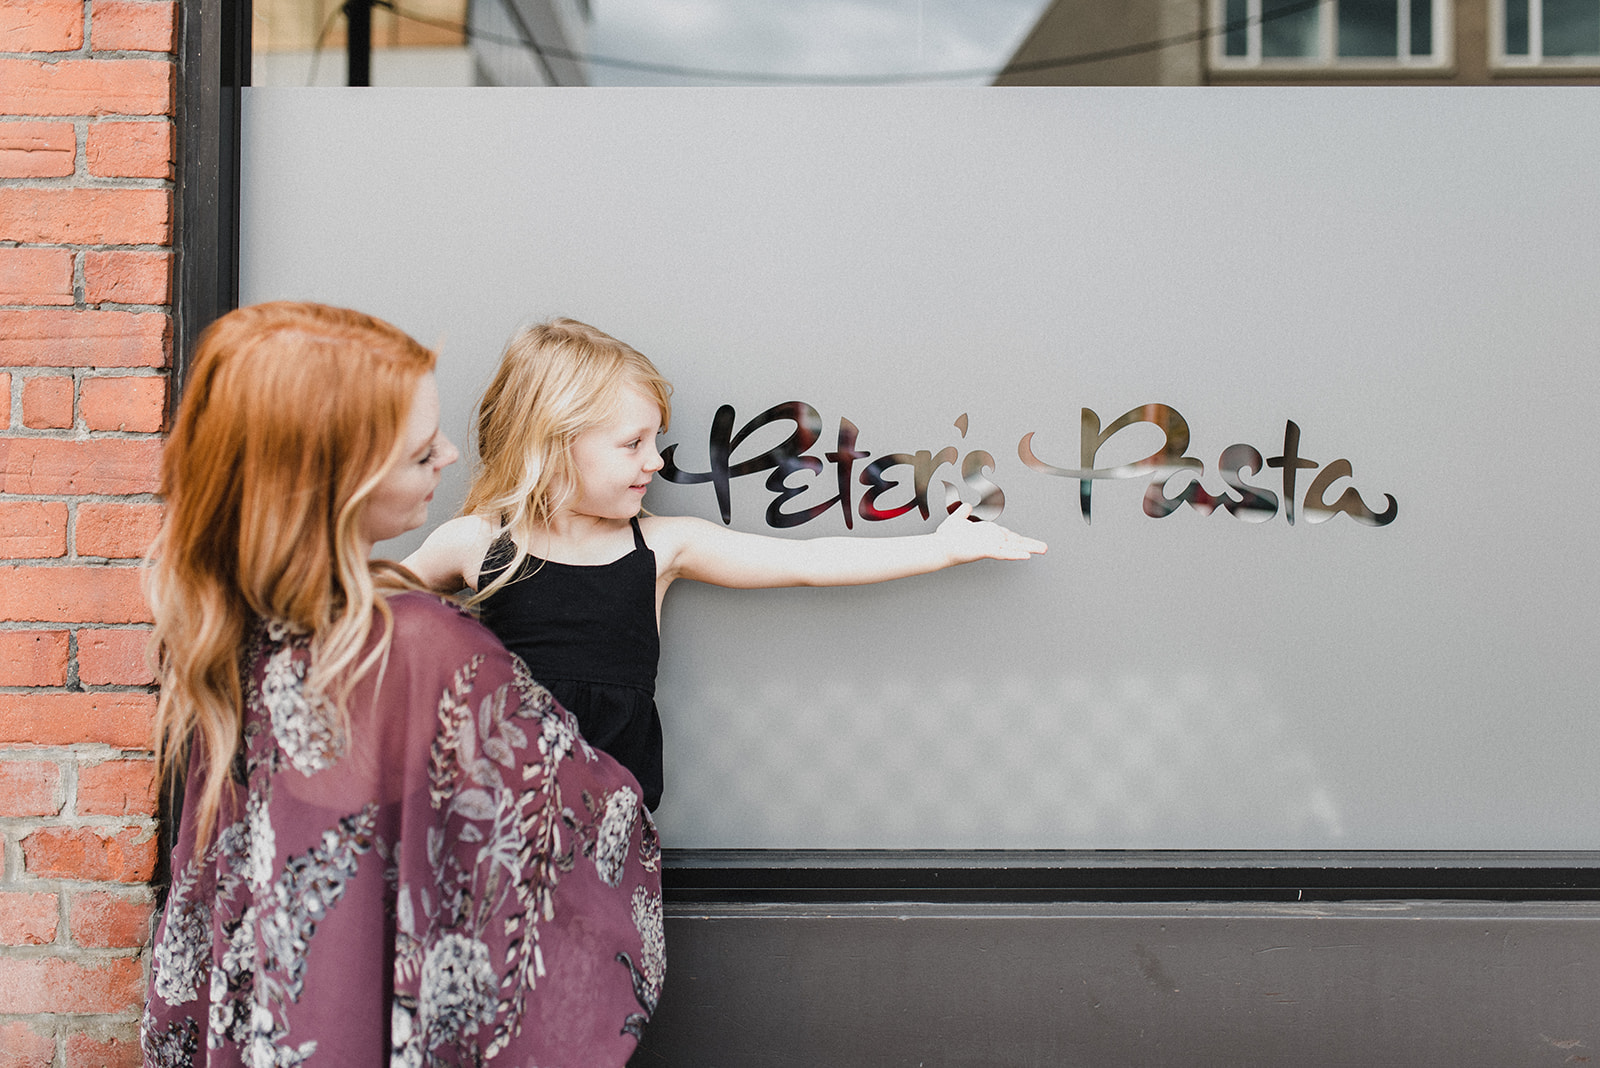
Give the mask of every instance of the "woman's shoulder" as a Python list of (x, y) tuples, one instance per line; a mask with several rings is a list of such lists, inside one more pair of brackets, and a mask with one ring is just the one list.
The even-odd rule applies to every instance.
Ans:
[(390, 595), (387, 602), (393, 622), (391, 649), (408, 656), (432, 656), (444, 661), (502, 649), (499, 640), (463, 607), (452, 600), (427, 591), (413, 590)]
[(387, 692), (415, 705), (421, 713), (429, 713), (447, 691), (459, 695), (481, 689), (486, 692), (514, 682), (523, 669), (495, 635), (461, 606), (426, 591), (410, 591), (389, 596), (388, 604), (392, 620), (390, 644), (382, 673)]

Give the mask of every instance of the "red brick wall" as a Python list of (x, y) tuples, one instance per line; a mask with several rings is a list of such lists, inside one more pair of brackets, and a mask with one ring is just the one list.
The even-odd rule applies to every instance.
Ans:
[(147, 965), (156, 828), (148, 734), (154, 699), (144, 655), (149, 615), (140, 595), (137, 561), (158, 520), (157, 473), (171, 334), (174, 56), (177, 6), (166, 0), (0, 0), (0, 1068), (65, 1068), (138, 1063), (137, 1036)]

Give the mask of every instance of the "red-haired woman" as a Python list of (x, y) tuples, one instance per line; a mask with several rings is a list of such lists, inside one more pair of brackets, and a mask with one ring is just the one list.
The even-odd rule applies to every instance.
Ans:
[(189, 765), (165, 915), (157, 934), (143, 1037), (145, 1065), (355, 1066), (624, 1064), (654, 1006), (663, 976), (658, 843), (633, 778), (583, 741), (571, 719), (487, 631), (392, 564), (367, 559), (374, 544), (422, 524), (441, 470), (458, 456), (439, 430), (433, 354), (390, 325), (348, 310), (280, 302), (241, 309), (222, 318), (202, 336), (163, 461), (164, 522), (147, 568), (161, 684), (156, 747), (164, 773)]

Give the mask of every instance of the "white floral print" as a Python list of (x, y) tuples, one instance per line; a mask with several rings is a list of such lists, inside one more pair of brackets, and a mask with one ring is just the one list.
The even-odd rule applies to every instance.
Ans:
[(326, 769), (342, 754), (342, 745), (336, 731), (338, 714), (325, 695), (308, 691), (305, 686), (306, 663), (302, 655), (309, 643), (306, 637), (296, 633), (285, 624), (275, 622), (267, 626), (267, 640), (281, 643), (268, 659), (261, 684), (261, 697), (270, 715), (274, 736), (293, 767), (305, 776)]
[(631, 787), (625, 786), (609, 796), (601, 821), (595, 849), (595, 862), (600, 879), (608, 886), (616, 886), (621, 879), (635, 822), (641, 809), (638, 796)]
[(245, 835), (243, 843), (245, 851), (244, 875), (251, 889), (258, 893), (265, 891), (272, 881), (277, 859), (276, 837), (269, 811), (270, 793), (262, 791), (251, 793), (246, 803)]
[(192, 867), (171, 891), (168, 904), (166, 936), (153, 950), (152, 985), (158, 994), (170, 1004), (185, 1004), (197, 997), (210, 967), (211, 912), (207, 901), (194, 899), (194, 872)]
[(641, 948), (637, 962), (625, 952), (619, 952), (615, 959), (626, 967), (630, 976), (636, 1001), (643, 1011), (629, 1016), (623, 1029), (636, 1037), (641, 1036), (643, 1027), (654, 1013), (658, 1002), (665, 971), (663, 914), (660, 896), (641, 886), (636, 888), (632, 896), (632, 915), (641, 940)]
[(665, 974), (664, 931), (662, 901), (658, 894), (652, 894), (642, 887), (638, 887), (632, 896), (632, 909), (634, 921), (641, 938), (642, 948), (639, 966), (648, 986), (647, 1009), (653, 1012), (659, 997)]
[(450, 1042), (461, 1036), (475, 1033), (479, 1027), (493, 1022), (497, 999), (496, 993), (497, 981), (487, 945), (477, 939), (453, 932), (445, 935), (429, 949), (422, 968), (419, 997), (422, 1030), (437, 1042)]

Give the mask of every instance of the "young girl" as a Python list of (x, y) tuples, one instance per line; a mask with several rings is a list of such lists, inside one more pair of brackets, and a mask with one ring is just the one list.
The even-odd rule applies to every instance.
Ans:
[(654, 440), (670, 423), (670, 386), (649, 360), (628, 345), (580, 322), (560, 318), (525, 330), (511, 341), (478, 409), (478, 462), (462, 515), (440, 526), (404, 564), (442, 591), (472, 587), (484, 622), (578, 718), (584, 737), (635, 773), (650, 808), (657, 807), (663, 787), (661, 726), (654, 701), (660, 607), (667, 589), (680, 577), (737, 588), (866, 584), (919, 574), (978, 559), (1025, 559), (1047, 547), (990, 522), (969, 522), (970, 506), (962, 505), (931, 534), (888, 538), (783, 539), (738, 532), (699, 518), (646, 515), (641, 506), (652, 477), (664, 465)]

